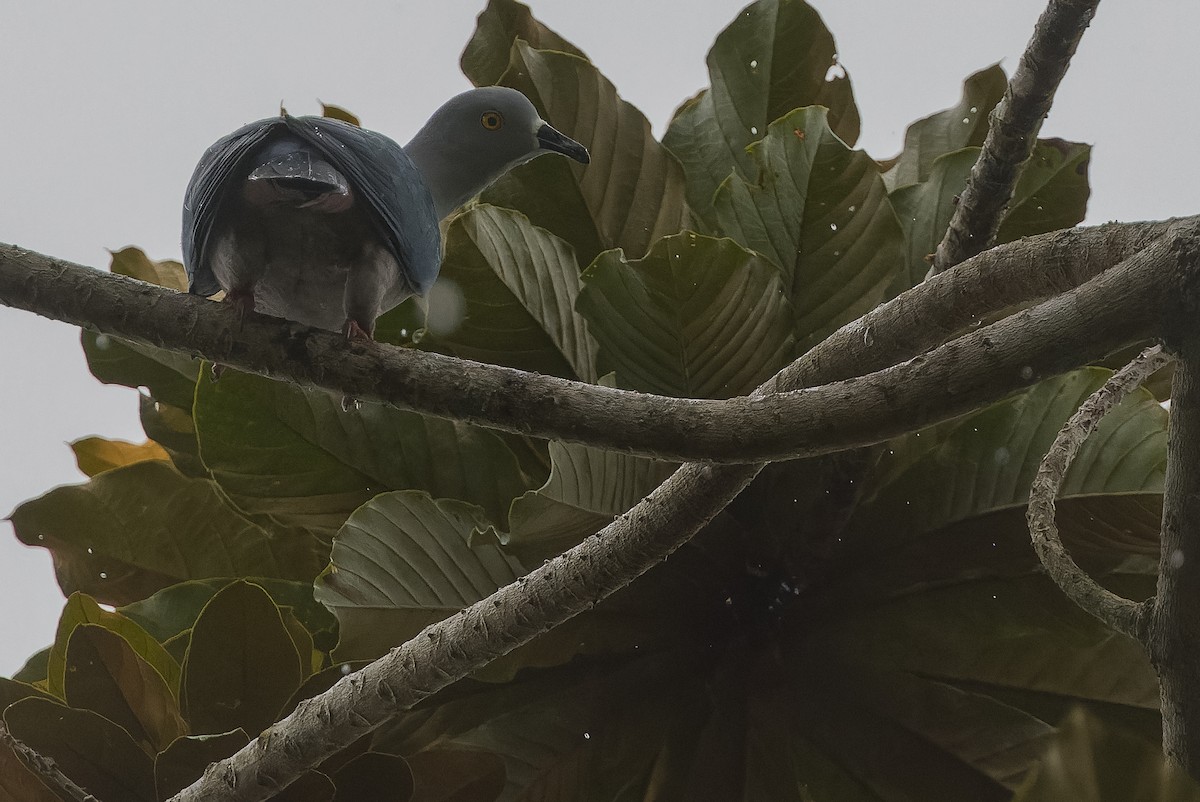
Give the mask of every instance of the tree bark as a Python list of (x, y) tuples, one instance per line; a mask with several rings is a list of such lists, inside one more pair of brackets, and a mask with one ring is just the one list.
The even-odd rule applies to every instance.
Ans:
[(1200, 780), (1200, 340), (1193, 332), (1180, 346), (1172, 390), (1158, 588), (1154, 604), (1148, 648), (1159, 677), (1164, 752), (1194, 777)]
[[(816, 455), (870, 444), (952, 417), (1155, 333), (1160, 310), (1182, 296), (1178, 280), (1161, 275), (1161, 245), (1154, 245), (1064, 296), (972, 332), (920, 358), (855, 379), (855, 363), (846, 356), (873, 350), (875, 365), (889, 364), (1008, 305), (1043, 296), (1087, 271), (1076, 261), (1066, 277), (1040, 271), (1042, 256), (1062, 241), (1049, 236), (1017, 242), (1002, 256), (980, 262), (993, 268), (927, 282), (839, 332), (764, 387), (777, 391), (818, 376), (820, 369), (847, 380), (806, 390), (718, 401), (673, 398), (628, 392), (375, 343), (348, 342), (338, 335), (250, 313), (243, 317), (231, 307), (8, 247), (0, 247), (0, 302), (132, 340), (191, 354), (259, 374), (493, 428), (681, 461), (745, 463)], [(1097, 242), (1121, 232), (1128, 242), (1142, 242), (1154, 224), (1096, 231)], [(1200, 220), (1188, 218), (1168, 228), (1175, 237), (1195, 236)]]
[(1020, 175), (1034, 148), (1038, 131), (1079, 43), (1097, 8), (1099, 0), (1051, 0), (1036, 24), (1033, 35), (1006, 89), (1004, 96), (989, 118), (989, 130), (979, 159), (973, 168), (966, 188), (959, 198), (953, 217), (935, 254), (932, 273), (938, 274), (988, 248), (999, 227)]

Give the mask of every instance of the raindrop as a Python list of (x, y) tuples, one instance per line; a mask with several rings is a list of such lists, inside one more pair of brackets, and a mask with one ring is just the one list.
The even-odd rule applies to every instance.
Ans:
[(1170, 555), (1170, 563), (1172, 568), (1178, 569), (1183, 565), (1185, 560), (1183, 551), (1179, 549), (1174, 549)]
[(105, 572), (101, 571), (99, 574), (99, 578), (103, 580), (108, 578), (108, 576), (107, 572)]
[(37, 536), (37, 540), (42, 541), (46, 540), (45, 539), (45, 535), (39, 533)]
[(972, 106), (970, 109), (971, 114), (972, 113), (977, 113), (978, 109), (976, 106)]
[(970, 119), (965, 117), (964, 117), (962, 121), (964, 124), (968, 124), (970, 123)]
[(837, 231), (838, 227), (836, 223), (831, 223), (830, 226), (831, 231)]
[(111, 344), (110, 338), (107, 335), (101, 334), (95, 338), (95, 346), (100, 350), (107, 350)]
[(349, 675), (352, 671), (352, 666), (348, 663), (343, 663), (340, 667), (340, 672), (344, 675)]
[(750, 68), (752, 69), (756, 69), (758, 65), (758, 61), (756, 59), (752, 59), (749, 64)]
[(834, 251), (833, 254), (834, 257), (840, 257), (840, 251)]
[(753, 136), (758, 134), (758, 128), (755, 126), (751, 126), (750, 128), (750, 132)]
[(94, 551), (92, 547), (88, 547), (87, 550), (87, 552), (89, 555), (94, 554)]
[(848, 211), (852, 213), (856, 211), (856, 207), (855, 205), (851, 205), (848, 207)]
[(733, 602), (732, 598), (728, 596), (725, 600), (726, 607), (727, 606), (732, 606)]
[(407, 328), (402, 328), (399, 333), (401, 337), (406, 337), (408, 336), (408, 332)]
[(584, 732), (583, 736), (585, 740), (590, 740), (590, 736), (591, 737), (589, 732)]

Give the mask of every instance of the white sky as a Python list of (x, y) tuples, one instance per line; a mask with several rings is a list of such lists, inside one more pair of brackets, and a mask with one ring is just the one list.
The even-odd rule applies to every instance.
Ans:
[[(136, 243), (154, 258), (178, 258), (181, 195), (196, 160), (210, 142), (245, 122), (276, 113), (282, 100), (292, 113), (317, 113), (319, 99), (353, 109), (367, 125), (404, 142), (443, 100), (469, 86), (456, 64), (485, 0), (200, 2), (0, 0), (0, 240), (97, 267), (107, 266), (108, 250)], [(1200, 163), (1193, 156), (1200, 114), (1192, 92), (1200, 72), (1200, 6), (1189, 0), (1109, 1), (1086, 36), (1042, 134), (1094, 143), (1090, 221), (1152, 219), (1195, 212)], [(957, 102), (963, 77), (998, 60), (1011, 74), (1045, 0), (815, 0), (851, 73), (864, 122), (860, 146), (879, 159), (898, 151), (906, 123)], [(74, 328), (0, 306), (0, 516), (55, 485), (82, 481), (66, 442), (93, 434), (141, 442), (135, 391), (101, 386), (87, 371)], [(703, 58), (714, 37), (746, 3), (733, 0), (534, 0), (534, 13), (583, 49), (627, 98), (646, 113), (659, 136), (676, 105), (708, 83)], [(22, 547), (0, 521), (0, 674), (9, 674), (51, 639), (62, 601), (45, 551)]]

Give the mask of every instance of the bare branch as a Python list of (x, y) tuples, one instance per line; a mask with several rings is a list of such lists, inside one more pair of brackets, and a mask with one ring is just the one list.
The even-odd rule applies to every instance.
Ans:
[(960, 197), (947, 231), (936, 251), (932, 273), (940, 273), (985, 250), (994, 238), (1023, 168), (1032, 153), (1042, 121), (1048, 113), (1054, 96), (1080, 41), (1096, 10), (1099, 0), (1051, 0), (1041, 17), (1000, 102), (989, 117), (990, 127), (978, 160), (973, 168), (966, 188)]
[(1062, 428), (1042, 462), (1032, 486), (1027, 516), (1034, 547), (1043, 566), (1054, 581), (1077, 605), (1115, 630), (1146, 643), (1145, 627), (1149, 604), (1133, 602), (1113, 594), (1099, 585), (1076, 564), (1061, 541), (1055, 522), (1055, 499), (1071, 462), (1084, 442), (1105, 416), (1151, 375), (1171, 361), (1159, 345), (1147, 349), (1108, 380), (1103, 387), (1087, 399)]
[[(5, 246), (0, 248), (0, 302), (143, 343), (189, 353), (263, 375), (494, 428), (682, 461), (747, 462), (809, 456), (870, 444), (951, 417), (1015, 391), (1040, 377), (1069, 369), (1152, 334), (1162, 308), (1180, 298), (1182, 289), (1158, 273), (1164, 246), (1154, 246), (1077, 290), (1076, 294), (973, 332), (918, 361), (897, 365), (865, 377), (799, 392), (722, 401), (683, 399), (634, 393), (375, 343), (348, 343), (338, 335), (250, 313), (243, 319), (230, 307)], [(975, 279), (961, 276), (930, 281), (835, 335), (800, 361), (794, 369), (801, 381), (819, 375), (820, 370), (853, 375), (856, 356), (883, 339), (874, 362), (881, 365), (1012, 302), (1045, 295), (1072, 279), (1045, 271), (1039, 257), (1057, 250), (1063, 266), (1080, 267), (1062, 255), (1062, 235), (1025, 240), (1004, 249), (1011, 262), (995, 256), (982, 287), (995, 293), (990, 297), (970, 287)], [(931, 300), (949, 297), (973, 300), (953, 305), (971, 317), (957, 327), (949, 313), (931, 313)], [(1096, 229), (1096, 242), (1126, 232), (1125, 242), (1141, 241), (1158, 226)], [(1194, 236), (1198, 220), (1188, 218), (1171, 229), (1179, 236)], [(918, 339), (899, 334), (906, 328), (926, 329)], [(905, 326), (928, 315), (937, 325)], [(847, 339), (859, 341), (856, 348), (844, 348)], [(886, 342), (894, 334), (900, 346)]]
[[(202, 779), (179, 795), (176, 800), (261, 800), (297, 777), (310, 766), (374, 728), (386, 718), (462, 678), (480, 666), (607, 597), (679, 547), (744, 488), (762, 466), (709, 466), (692, 463), (683, 466), (661, 487), (604, 530), (524, 578), (463, 611), (430, 627), (363, 671), (340, 681), (331, 691), (304, 704), (234, 756), (210, 767)], [(1022, 314), (1019, 326), (1035, 325), (1035, 320), (1098, 314), (1102, 297), (1110, 307), (1121, 307), (1112, 299), (1124, 297), (1139, 262), (1159, 266), (1185, 242), (1200, 251), (1195, 223), (1178, 228), (1124, 265), (1097, 278), (1077, 292)], [(968, 324), (974, 310), (969, 303), (962, 320), (943, 319), (951, 331)], [(775, 386), (791, 390), (791, 382), (771, 382), (758, 389), (760, 394)], [(846, 344), (860, 354), (867, 346), (860, 340)], [(825, 378), (817, 365), (811, 374), (817, 382)], [(934, 363), (941, 348), (925, 362)], [(979, 344), (987, 350), (995, 343)]]
[(100, 802), (97, 798), (79, 786), (60, 770), (54, 760), (42, 755), (12, 735), (3, 720), (0, 718), (0, 744), (6, 745), (20, 758), (22, 763), (59, 794), (78, 802)]
[(1163, 749), (1169, 757), (1195, 777), (1200, 777), (1200, 619), (1195, 601), (1200, 597), (1200, 345), (1193, 316), (1179, 327), (1176, 369), (1172, 389), (1158, 585), (1149, 624), (1148, 650), (1159, 677), (1163, 730)]

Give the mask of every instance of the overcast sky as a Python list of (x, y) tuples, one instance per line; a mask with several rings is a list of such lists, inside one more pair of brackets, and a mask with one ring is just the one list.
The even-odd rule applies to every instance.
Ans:
[[(485, 0), (399, 0), (363, 2), (201, 2), (0, 0), (0, 240), (100, 268), (107, 265), (108, 252), (135, 243), (155, 258), (178, 258), (181, 196), (197, 158), (212, 141), (243, 123), (276, 113), (282, 100), (292, 113), (317, 113), (319, 99), (353, 109), (367, 125), (405, 142), (442, 100), (468, 87), (456, 64)], [(1200, 116), (1192, 90), (1200, 73), (1200, 6), (1190, 0), (1111, 1), (1102, 5), (1062, 87), (1043, 134), (1094, 143), (1090, 221), (1151, 219), (1194, 213), (1200, 166), (1193, 153)], [(907, 122), (957, 102), (965, 75), (999, 60), (1011, 74), (1045, 2), (1039, 0), (816, 0), (815, 4), (837, 39), (842, 62), (850, 72), (863, 118), (862, 148), (879, 159), (898, 151)], [(74, 328), (0, 306), (0, 515), (56, 485), (81, 481), (67, 443), (90, 434), (141, 441), (135, 390), (103, 387), (88, 374)], [(737, 0), (541, 0), (534, 13), (582, 48), (661, 134), (675, 106), (708, 83), (703, 58), (714, 37), (745, 4)], [(62, 601), (45, 551), (22, 547), (0, 521), (0, 675), (14, 672), (28, 655), (51, 642)]]

